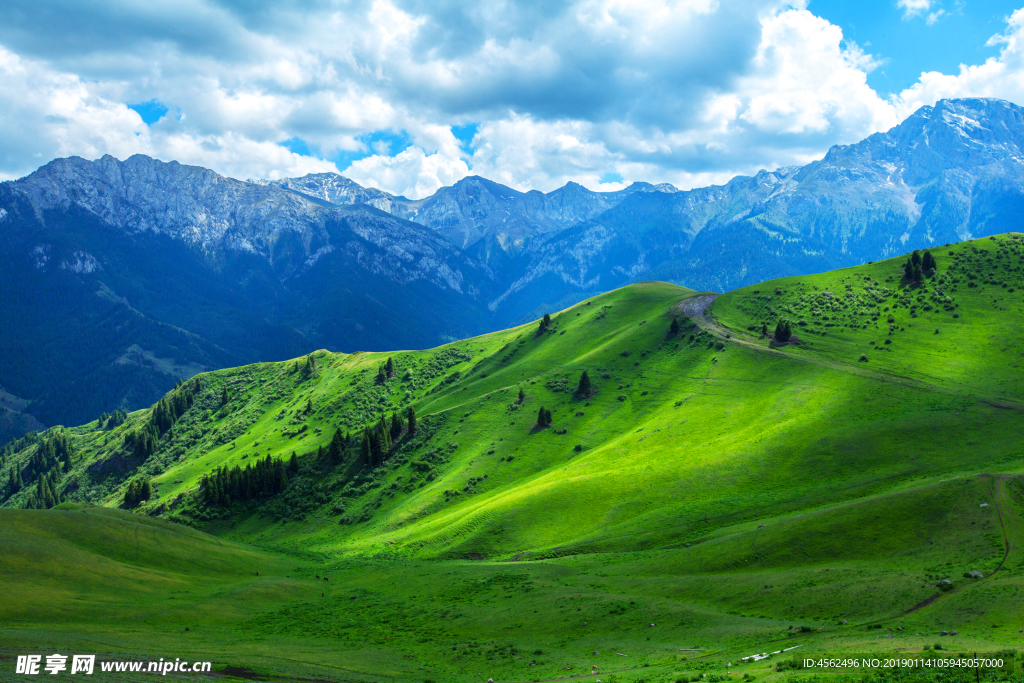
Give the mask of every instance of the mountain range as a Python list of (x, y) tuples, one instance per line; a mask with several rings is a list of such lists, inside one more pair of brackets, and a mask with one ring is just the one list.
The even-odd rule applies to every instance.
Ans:
[(631, 282), (662, 279), (698, 290), (724, 291), (777, 277), (822, 272), (921, 248), (1014, 230), (1024, 205), (1024, 110), (1011, 102), (963, 98), (921, 108), (898, 126), (851, 145), (837, 146), (813, 164), (734, 178), (724, 185), (680, 191), (669, 185), (633, 184), (617, 193), (594, 192), (572, 182), (550, 193), (521, 192), (474, 175), (416, 201), (363, 186), (334, 173), (271, 181), (239, 181), (206, 169), (146, 158), (56, 159), (25, 178), (0, 184), (0, 407), (0, 441), (44, 424), (86, 422), (105, 410), (138, 408), (152, 403), (179, 379), (213, 368), (292, 358), (318, 348), (343, 351), (422, 348), (518, 323)]

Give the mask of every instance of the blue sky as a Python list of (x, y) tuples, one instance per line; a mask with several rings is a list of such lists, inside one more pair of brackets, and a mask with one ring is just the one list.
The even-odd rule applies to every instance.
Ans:
[(1023, 4), (998, 0), (960, 0), (928, 3), (928, 9), (907, 16), (907, 11), (886, 0), (812, 0), (808, 6), (809, 10), (843, 29), (844, 37), (886, 61), (868, 75), (868, 85), (883, 95), (892, 95), (912, 86), (923, 72), (957, 73), (960, 64), (979, 64), (999, 54), (998, 45), (985, 45), (989, 38), (1005, 29), (1007, 16)]
[(730, 177), (818, 159), (833, 144), (849, 144), (896, 124), (919, 107), (946, 97), (997, 97), (1024, 104), (1024, 14), (1016, 4), (991, 0), (577, 0), (470, 2), (447, 0), (301, 0), (285, 3), (240, 3), (228, 0), (7, 0), (0, 28), (0, 179), (21, 177), (55, 157), (143, 154), (208, 167), (235, 178), (280, 177), (337, 171), (362, 184), (417, 198), (474, 173), (520, 189), (552, 190), (571, 180), (596, 189), (617, 189), (632, 181), (668, 182), (684, 188), (724, 182)]

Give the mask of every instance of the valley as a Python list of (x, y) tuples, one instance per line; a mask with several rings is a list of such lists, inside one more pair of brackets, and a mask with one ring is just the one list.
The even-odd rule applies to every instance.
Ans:
[[(24, 438), (0, 449), (0, 580), (13, 598), (0, 605), (1, 658), (42, 643), (133, 658), (180, 656), (215, 661), (224, 675), (274, 680), (539, 681), (579, 676), (601, 681), (788, 680), (812, 675), (789, 667), (790, 653), (751, 663), (740, 659), (760, 652), (907, 653), (1016, 651), (1022, 642), (1024, 451), (1021, 428), (1024, 388), (1024, 235), (1009, 233), (932, 248), (933, 268), (906, 255), (839, 270), (776, 279), (718, 294), (661, 282), (641, 282), (583, 300), (542, 320), (420, 351), (332, 353), (328, 351), (203, 373), (181, 382), (152, 408)], [(143, 480), (150, 493), (135, 504), (124, 500)]]
[(851, 144), (833, 146), (822, 158), (800, 167), (766, 169), (716, 185), (682, 190), (668, 184), (632, 183), (614, 191), (596, 192), (573, 182), (548, 192), (518, 190), (479, 176), (468, 176), (425, 197), (410, 199), (360, 185), (336, 173), (243, 182), (203, 168), (144, 156), (54, 159), (22, 179), (0, 182), (0, 356), (0, 386), (28, 403), (19, 411), (0, 414), (0, 444), (43, 425), (82, 425), (102, 413), (143, 409), (194, 372), (293, 358), (319, 348), (337, 352), (425, 349), (515, 326), (633, 283), (658, 280), (700, 290), (733, 291), (778, 278), (816, 274), (1018, 229), (1024, 191), (1024, 110), (1009, 101), (966, 97), (922, 107), (892, 128)]

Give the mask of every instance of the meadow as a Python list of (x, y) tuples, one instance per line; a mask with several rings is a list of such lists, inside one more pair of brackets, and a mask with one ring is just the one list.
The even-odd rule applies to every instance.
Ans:
[[(931, 250), (938, 268), (916, 280), (905, 273), (906, 256), (839, 271), (777, 280), (719, 295), (661, 283), (640, 283), (587, 300), (538, 322), (424, 351), (339, 354), (321, 350), (285, 363), (267, 363), (204, 374), (183, 383), (150, 410), (37, 435), (1, 451), (0, 485), (21, 475), (21, 487), (7, 486), (0, 511), (0, 580), (10, 598), (0, 604), (0, 676), (12, 670), (10, 656), (39, 647), (213, 660), (221, 677), (379, 681), (534, 681), (574, 677), (601, 681), (786, 680), (823, 675), (789, 667), (791, 652), (748, 663), (741, 658), (766, 651), (873, 653), (1010, 652), (1024, 642), (1021, 599), (1024, 450), (1022, 439), (1024, 238), (1014, 233)], [(210, 497), (210, 482), (223, 471), (267, 459), (283, 473), (274, 488)], [(363, 443), (364, 433), (381, 421), (392, 430), (378, 462)], [(24, 510), (48, 486), (64, 501), (49, 510)], [(150, 499), (126, 504), (128, 487), (146, 478)], [(787, 321), (793, 335), (784, 341), (774, 330)]]

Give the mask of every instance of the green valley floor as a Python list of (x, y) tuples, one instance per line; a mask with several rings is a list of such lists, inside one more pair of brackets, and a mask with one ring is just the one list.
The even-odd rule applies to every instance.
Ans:
[[(659, 283), (636, 284), (580, 303), (535, 323), (423, 351), (341, 354), (321, 351), (288, 362), (260, 364), (200, 375), (183, 383), (152, 409), (28, 437), (0, 450), (0, 587), (0, 680), (26, 680), (12, 673), (17, 654), (96, 653), (103, 659), (211, 660), (214, 678), (345, 681), (707, 681), (809, 678), (823, 673), (792, 667), (813, 653), (874, 653), (918, 657), (979, 652), (1014, 660), (1024, 643), (1024, 370), (1024, 239), (1014, 234), (932, 249), (939, 268), (912, 282), (904, 275), (907, 256), (826, 274), (782, 279), (720, 295)], [(148, 680), (147, 675), (95, 674), (96, 680)]]

